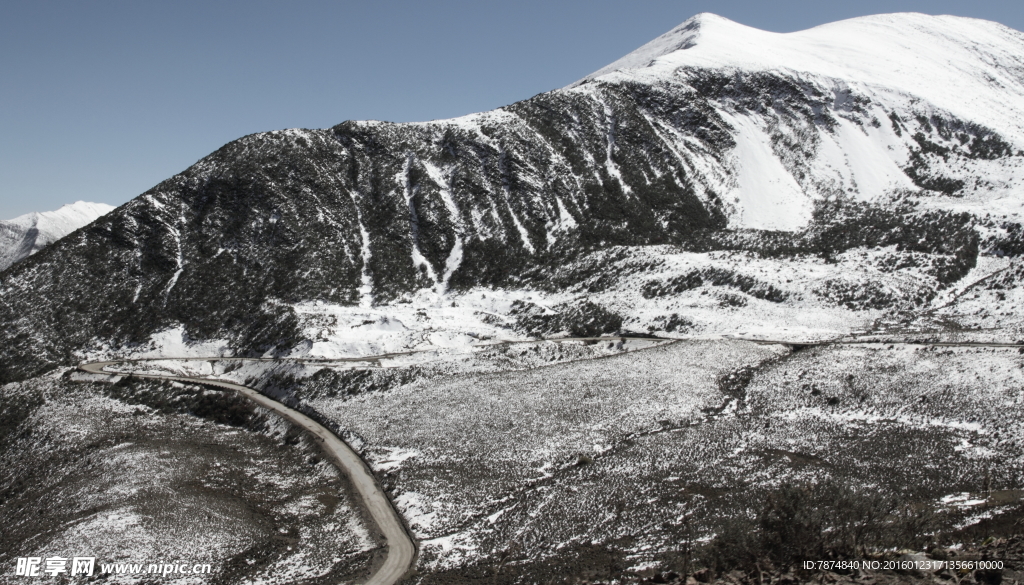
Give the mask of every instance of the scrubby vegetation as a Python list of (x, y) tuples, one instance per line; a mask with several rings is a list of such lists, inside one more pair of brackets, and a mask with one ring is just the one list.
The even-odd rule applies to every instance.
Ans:
[(921, 550), (933, 542), (940, 529), (951, 530), (929, 505), (921, 506), (911, 500), (869, 488), (826, 481), (818, 483), (787, 483), (767, 493), (754, 509), (754, 517), (733, 517), (702, 553), (702, 561), (717, 574), (738, 569), (752, 574), (759, 568), (799, 569), (802, 562), (808, 560), (865, 559), (898, 549)]
[(222, 424), (237, 426), (246, 426), (254, 423), (255, 408), (252, 402), (229, 391), (211, 390), (198, 386), (165, 381), (144, 380), (128, 374), (116, 383), (105, 387), (108, 396), (129, 404), (142, 404), (154, 409), (161, 414), (186, 413)]
[(622, 317), (588, 300), (584, 300), (578, 303), (564, 304), (547, 309), (531, 303), (515, 300), (509, 315), (516, 319), (516, 328), (533, 337), (547, 337), (558, 333), (572, 337), (593, 337), (616, 333), (622, 330)]

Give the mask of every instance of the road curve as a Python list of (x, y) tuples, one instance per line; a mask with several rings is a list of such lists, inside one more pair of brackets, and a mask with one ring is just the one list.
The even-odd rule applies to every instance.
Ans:
[[(416, 545), (407, 531), (398, 512), (384, 493), (366, 464), (347, 444), (330, 431), (306, 415), (265, 396), (251, 388), (230, 382), (201, 378), (144, 374), (132, 374), (138, 377), (178, 381), (225, 389), (233, 390), (261, 406), (278, 414), (293, 423), (309, 431), (321, 441), (324, 449), (343, 473), (348, 477), (386, 542), (387, 551), (385, 560), (375, 573), (366, 581), (364, 585), (392, 585), (402, 579), (411, 568), (416, 556)], [(117, 365), (119, 360), (81, 364), (78, 369), (88, 373), (106, 375), (116, 374), (116, 372), (103, 371), (105, 367)]]

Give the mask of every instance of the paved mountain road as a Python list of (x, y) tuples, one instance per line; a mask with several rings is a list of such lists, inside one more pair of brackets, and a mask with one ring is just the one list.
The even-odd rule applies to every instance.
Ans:
[[(383, 563), (365, 584), (370, 585), (391, 585), (398, 582), (411, 568), (416, 556), (416, 545), (407, 531), (398, 512), (384, 493), (367, 465), (347, 444), (330, 431), (309, 417), (266, 396), (251, 388), (231, 382), (201, 378), (144, 374), (133, 374), (140, 377), (179, 381), (235, 391), (261, 406), (278, 414), (293, 423), (309, 431), (321, 441), (324, 449), (350, 481), (386, 542), (387, 552)], [(103, 369), (123, 362), (108, 361), (82, 364), (79, 369), (88, 373), (105, 375), (116, 374)]]

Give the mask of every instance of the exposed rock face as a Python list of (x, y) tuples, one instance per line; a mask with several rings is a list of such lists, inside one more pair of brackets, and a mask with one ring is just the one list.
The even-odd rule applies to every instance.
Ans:
[[(161, 328), (181, 324), (192, 338), (227, 337), (239, 351), (287, 350), (302, 339), (292, 304), (311, 300), (346, 305), (393, 303), (423, 288), (442, 294), (478, 287), (566, 287), (591, 277), (584, 256), (615, 246), (674, 244), (693, 250), (744, 249), (776, 255), (837, 254), (855, 246), (906, 245), (936, 267), (938, 287), (956, 281), (974, 265), (979, 243), (972, 216), (996, 211), (1004, 218), (985, 233), (993, 250), (1018, 226), (1023, 201), (1012, 187), (1021, 171), (1022, 126), (1002, 115), (1024, 112), (1024, 37), (995, 23), (945, 17), (898, 15), (857, 19), (789, 35), (765, 33), (701, 14), (633, 55), (575, 84), (487, 113), (427, 123), (346, 122), (327, 130), (289, 130), (253, 135), (234, 141), (81, 231), (7, 271), (0, 286), (0, 379), (16, 379), (71, 360), (71, 352), (95, 343), (140, 341)], [(939, 86), (961, 70), (975, 72), (948, 93)], [(894, 47), (888, 39), (901, 31), (917, 40)], [(927, 67), (956, 56), (954, 73)], [(905, 57), (918, 65), (914, 71), (900, 64)]]

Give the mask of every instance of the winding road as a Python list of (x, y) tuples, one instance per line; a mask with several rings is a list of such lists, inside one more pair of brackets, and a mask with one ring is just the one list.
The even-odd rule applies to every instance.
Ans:
[[(417, 554), (417, 546), (398, 512), (386, 495), (367, 465), (352, 448), (333, 433), (309, 417), (272, 399), (249, 387), (231, 382), (206, 378), (167, 375), (131, 373), (138, 377), (177, 381), (236, 391), (241, 395), (310, 432), (321, 441), (324, 449), (343, 473), (348, 477), (386, 542), (386, 557), (375, 573), (366, 581), (365, 585), (393, 585), (399, 581), (411, 570)], [(292, 361), (317, 363), (328, 362), (359, 362), (380, 364), (380, 359), (415, 353), (411, 351), (358, 358), (324, 359), (290, 358), (246, 358), (200, 357), (130, 359), (84, 363), (78, 366), (79, 370), (92, 374), (107, 375), (122, 375), (116, 370), (106, 370), (119, 364), (152, 361)], [(867, 340), (841, 339), (801, 342), (726, 336), (724, 340), (743, 341), (761, 344), (778, 344), (800, 347), (865, 344), (889, 344), (961, 347), (1021, 348), (1021, 344), (1011, 343), (916, 341), (873, 339)], [(552, 342), (635, 340), (675, 342), (687, 340), (680, 338), (589, 337), (585, 338), (556, 338), (545, 340), (502, 341), (486, 345), (491, 346), (548, 341)]]
[[(145, 374), (132, 374), (138, 377), (177, 381), (235, 391), (262, 407), (272, 411), (313, 434), (322, 442), (323, 448), (350, 481), (386, 542), (386, 556), (384, 562), (364, 584), (369, 585), (392, 585), (402, 579), (411, 569), (417, 553), (416, 544), (406, 529), (398, 512), (384, 493), (367, 465), (352, 448), (330, 431), (309, 417), (270, 398), (249, 387), (226, 381), (181, 376)], [(131, 360), (86, 363), (79, 365), (80, 370), (91, 374), (110, 375), (119, 373), (103, 369)]]

